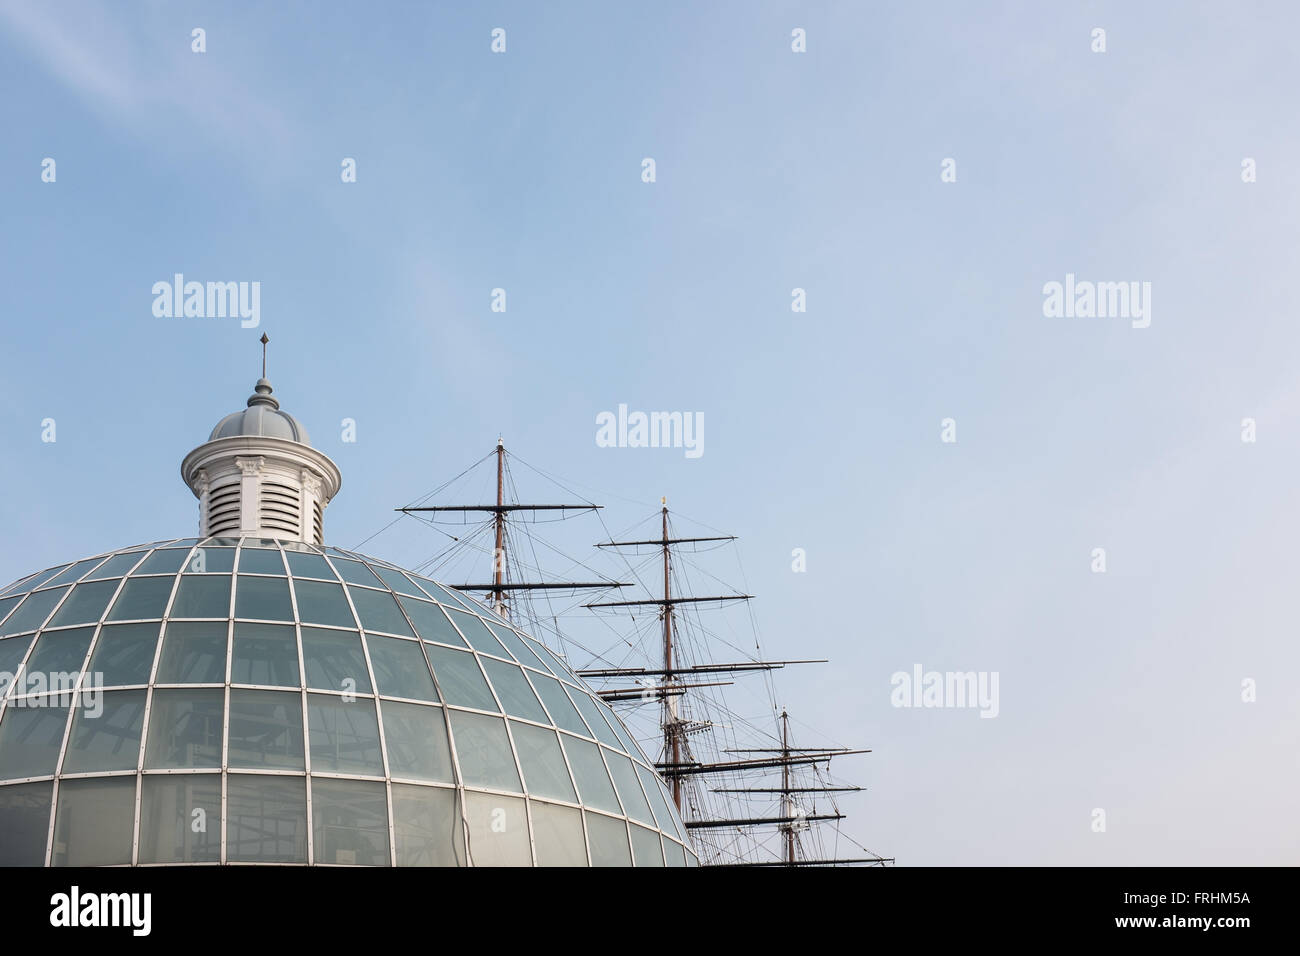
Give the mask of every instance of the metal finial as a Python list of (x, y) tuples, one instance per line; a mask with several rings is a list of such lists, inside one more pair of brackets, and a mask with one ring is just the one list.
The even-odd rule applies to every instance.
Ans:
[(263, 346), (262, 377), (264, 380), (266, 377), (266, 347), (269, 339), (265, 332), (264, 332), (259, 340)]

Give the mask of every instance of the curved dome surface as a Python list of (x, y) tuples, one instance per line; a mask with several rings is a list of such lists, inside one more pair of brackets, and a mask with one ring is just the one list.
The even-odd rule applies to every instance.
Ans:
[(270, 382), (263, 378), (256, 383), (254, 394), (248, 399), (247, 408), (223, 417), (213, 429), (208, 441), (230, 437), (245, 436), (279, 438), (306, 444), (310, 443), (305, 427), (291, 415), (280, 410), (278, 400), (273, 397)]
[(391, 565), (335, 548), (259, 539), (175, 540), (129, 548), (38, 572), (0, 593), (0, 865), (97, 865), (203, 863), (288, 863), (338, 865), (697, 865), (684, 827), (659, 776), (616, 715), (549, 649), (447, 588)]

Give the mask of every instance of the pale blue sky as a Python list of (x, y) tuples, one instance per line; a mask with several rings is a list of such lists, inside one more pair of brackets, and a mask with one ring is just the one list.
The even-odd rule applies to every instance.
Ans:
[[(203, 3), (0, 3), (0, 241), (1, 377), (0, 579), (135, 542), (194, 533), (198, 518), (178, 461), (250, 393), (265, 330), (275, 391), (345, 474), (326, 521), (329, 542), (349, 548), (387, 524), (392, 510), (462, 470), (502, 434), (523, 459), (599, 490), (611, 530), (639, 522), (665, 493), (676, 510), (742, 536), (743, 586), (733, 560), (710, 568), (761, 596), (753, 608), (772, 657), (832, 657), (835, 666), (782, 672), (780, 702), (831, 740), (875, 750), (840, 771), (871, 789), (846, 801), (856, 838), (902, 863), (1293, 863), (1300, 852), (1296, 601), (1300, 419), (1294, 265), (1300, 247), (1297, 12), (1291, 4), (965, 4), (765, 3), (378, 5)], [(999, 671), (1001, 714), (891, 708), (889, 675), (918, 663), (929, 669)], [(178, 271), (193, 279), (261, 281), (263, 323), (153, 317), (150, 286)], [(595, 415), (618, 406), (702, 412), (705, 454), (595, 447)], [(1093, 280), (1152, 282), (1152, 323), (1042, 317), (1042, 285), (1070, 273)], [(439, 546), (414, 525), (381, 534), (362, 550), (410, 566)], [(357, 158), (358, 183), (339, 182), (342, 157)], [(505, 27), (509, 52), (492, 56), (489, 32)], [(1089, 572), (1092, 548), (1107, 548), (1108, 573)], [(808, 574), (790, 572), (793, 547), (808, 550)], [(942, 418), (957, 419), (957, 444), (939, 442)], [(792, 28), (807, 29), (808, 53), (790, 53)], [(492, 288), (507, 289), (508, 313), (489, 311)], [(789, 311), (793, 287), (807, 289), (807, 314)], [(358, 421), (358, 443), (340, 442), (342, 418)], [(194, 26), (207, 29), (207, 53), (189, 52)], [(1240, 441), (1242, 418), (1258, 419), (1258, 442)], [(1258, 702), (1240, 702), (1242, 678), (1258, 680)], [(944, 157), (957, 159), (958, 182), (939, 182)], [(1090, 52), (1092, 28), (1107, 29), (1107, 53)], [(1257, 159), (1258, 183), (1241, 182), (1242, 158)], [(57, 183), (40, 182), (42, 158), (57, 160)], [(640, 182), (644, 156), (656, 158), (658, 182)], [(1107, 809), (1107, 833), (1090, 832), (1094, 807)], [(45, 417), (57, 420), (58, 442), (40, 442)]]

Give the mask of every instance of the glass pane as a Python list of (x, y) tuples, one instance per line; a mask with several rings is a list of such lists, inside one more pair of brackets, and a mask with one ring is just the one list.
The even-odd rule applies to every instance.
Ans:
[(5, 835), (0, 841), (0, 867), (20, 866), (25, 867), (44, 866), (52, 796), (52, 781), (32, 783), (0, 787), (0, 832)]
[(143, 556), (144, 552), (132, 552), (130, 553), (117, 554), (111, 557), (86, 577), (90, 580), (125, 576)]
[[(30, 575), (25, 578), (20, 578), (0, 592), (0, 595), (13, 595), (17, 592), (24, 592), (31, 589), (27, 587), (28, 581), (34, 581), (37, 575)], [(14, 595), (20, 597), (22, 595)]]
[(244, 547), (240, 552), (238, 565), (240, 574), (263, 574), (282, 575), (286, 573), (280, 551), (276, 549), (261, 549)]
[(54, 607), (67, 591), (65, 588), (29, 594), (24, 602), (9, 616), (0, 632), (0, 636), (16, 634), (37, 629), (43, 624)]
[(307, 698), (312, 771), (384, 775), (383, 758), (380, 745), (374, 699), (359, 698), (348, 701), (340, 697), (311, 694)]
[(230, 690), (228, 763), (230, 767), (305, 769), (301, 698), (297, 693), (253, 690)]
[(566, 687), (570, 696), (582, 714), (587, 724), (602, 742), (621, 749), (621, 743), (605, 721), (591, 697), (579, 690)]
[(506, 627), (493, 624), (489, 622), (490, 629), (520, 663), (537, 668), (545, 672), (550, 670), (516, 633)]
[(420, 578), (417, 582), (432, 598), (441, 604), (457, 608), (467, 609), (472, 611), (476, 609), (471, 601), (459, 592), (423, 578)]
[(295, 579), (294, 586), (299, 614), (299, 620), (304, 623), (323, 624), (346, 627), (356, 627), (356, 622), (341, 585), (334, 583), (320, 582)]
[(521, 792), (520, 782), (504, 721), (498, 717), (453, 710), (450, 714), (452, 735), (463, 784), (467, 786), (480, 786), (517, 792)]
[(71, 566), (64, 564), (44, 571), (31, 576), (30, 578), (22, 582), (22, 590), (31, 591), (41, 587), (50, 580)]
[(448, 611), (449, 615), (468, 641), (470, 645), (481, 652), (495, 655), (499, 657), (508, 657), (504, 649), (491, 633), (481, 619), (476, 616), (456, 611)]
[(531, 857), (525, 805), (523, 799), (468, 791), (465, 794), (465, 807), (470, 836), (469, 843), (473, 866), (531, 866)]
[(218, 774), (146, 775), (142, 781), (139, 863), (191, 863), (220, 862), (221, 811), (221, 779)]
[(484, 658), (482, 662), (493, 688), (496, 692), (506, 713), (543, 723), (551, 723), (541, 706), (519, 667), (490, 658)]
[(619, 747), (631, 756), (644, 758), (640, 748), (612, 708), (597, 695), (592, 694), (597, 708), (619, 740)]
[(131, 863), (136, 783), (134, 776), (63, 781), (59, 788), (52, 861), (55, 866), (99, 866)]
[(387, 795), (384, 783), (312, 777), (311, 795), (314, 838), (313, 852), (316, 863), (370, 866), (390, 866), (387, 818)]
[(671, 840), (664, 840), (664, 846), (669, 867), (685, 867), (687, 864), (686, 859), (686, 855), (681, 845)]
[(167, 624), (156, 679), (157, 683), (223, 683), (226, 676), (227, 624), (223, 622), (199, 623), (181, 623), (171, 622)]
[(540, 695), (556, 726), (586, 736), (592, 736), (587, 728), (558, 680), (533, 673), (531, 677), (534, 686)]
[(419, 597), (422, 596), (422, 591), (408, 580), (404, 575), (395, 570), (372, 564), (371, 570), (376, 574), (395, 592)]
[(530, 640), (527, 645), (548, 664), (546, 668), (558, 676), (572, 678), (572, 672), (556, 654), (539, 641)]
[(664, 867), (660, 838), (656, 832), (633, 824), (630, 828), (634, 865), (640, 867)]
[(286, 555), (291, 573), (295, 579), (302, 577), (311, 578), (320, 578), (331, 581), (336, 580), (336, 575), (322, 556), (314, 554), (302, 553), (294, 551), (287, 551)]
[(366, 637), (379, 694), (421, 700), (437, 701), (438, 697), (430, 671), (419, 642), (389, 638), (368, 634)]
[[(670, 792), (663, 779), (655, 775), (654, 783), (665, 805), (670, 810), (669, 819), (672, 825), (671, 829), (676, 831), (678, 838), (684, 842), (686, 841), (686, 831)], [(662, 828), (667, 832), (671, 828)]]
[(444, 701), (448, 703), (493, 711), (499, 710), (472, 653), (431, 645), (427, 645), (427, 652)]
[(45, 584), (51, 586), (73, 583), (89, 572), (91, 568), (100, 563), (103, 559), (98, 557), (81, 561), (73, 565), (54, 577), (50, 578)]
[(205, 546), (197, 548), (184, 564), (184, 573), (215, 573), (228, 574), (234, 570), (234, 548)]
[(10, 595), (18, 591), (24, 590), (24, 585), (30, 580), (34, 579), (36, 575), (29, 575), (26, 577), (21, 577), (0, 591), (0, 596), (6, 595)]
[(87, 685), (106, 686), (141, 684), (148, 683), (158, 641), (159, 625), (153, 622), (103, 626), (88, 667)]
[(655, 822), (648, 803), (640, 787), (632, 762), (624, 756), (607, 751), (604, 755), (618, 794), (628, 816), (633, 819), (654, 826)]
[(162, 618), (168, 600), (171, 594), (174, 578), (170, 577), (128, 578), (106, 619), (112, 621), (154, 619)]
[(17, 637), (0, 640), (0, 699), (4, 696), (13, 682), (22, 676), (17, 674), (17, 670), (32, 643), (33, 635)]
[(144, 765), (145, 769), (200, 768), (221, 766), (224, 701), (225, 693), (221, 688), (203, 689), (159, 689), (154, 691), (150, 709), (148, 737)]
[(386, 700), (381, 702), (385, 741), (391, 776), (438, 782), (454, 782), (443, 711), (439, 708)]
[(564, 760), (556, 732), (512, 721), (511, 729), (523, 773), (526, 792), (533, 796), (548, 797), (577, 803), (577, 797)]
[(566, 736), (562, 738), (583, 804), (616, 813), (622, 812), (606, 769), (596, 745), (571, 737)]
[(300, 687), (296, 635), (292, 626), (236, 622), (234, 626), (231, 666), (231, 683), (237, 683)]
[(265, 620), (278, 620), (293, 621), (287, 578), (252, 577), (241, 575), (238, 577), (235, 617)]
[(190, 548), (174, 548), (155, 551), (142, 563), (135, 573), (139, 575), (160, 574), (174, 575), (179, 571), (190, 552)]
[(55, 627), (98, 622), (119, 584), (119, 580), (108, 580), (76, 585), (71, 594), (55, 614), (48, 626)]
[(142, 690), (104, 692), (93, 691), (80, 695), (61, 772), (65, 774), (87, 772), (135, 769), (138, 765), (146, 692)]
[(399, 597), (400, 604), (407, 613), (420, 637), (425, 640), (465, 647), (465, 642), (451, 625), (445, 614), (434, 604), (403, 597)]
[(82, 670), (90, 640), (94, 632), (93, 626), (65, 631), (45, 632), (39, 636), (25, 668), (25, 678), (29, 692), (60, 689), (56, 685), (71, 687), (77, 674)]
[(586, 813), (586, 819), (593, 866), (631, 866), (632, 862), (626, 826), (623, 821), (593, 813)]
[(397, 861), (399, 866), (465, 866), (462, 823), (456, 805), (456, 790), (393, 783), (391, 787)]
[(23, 598), (19, 594), (11, 597), (0, 600), (0, 622), (2, 622), (13, 609)]
[(302, 626), (301, 630), (303, 655), (307, 687), (359, 693), (371, 693), (371, 686), (359, 634), (354, 631), (333, 631)]
[(638, 765), (634, 766), (645, 791), (648, 793), (657, 824), (659, 828), (670, 834), (677, 832), (675, 824), (666, 799), (663, 792), (657, 782), (659, 778), (648, 770)]
[(356, 587), (349, 587), (349, 591), (363, 629), (369, 631), (380, 631), (402, 635), (415, 636), (392, 594), (386, 591), (369, 590)]
[(307, 862), (306, 777), (230, 774), (227, 783), (227, 860), (235, 862)]
[(230, 595), (231, 577), (224, 575), (184, 575), (181, 580), (175, 600), (169, 614), (170, 618), (227, 618), (230, 612)]
[(0, 778), (13, 779), (54, 774), (67, 723), (67, 716), (72, 700), (71, 695), (65, 694), (11, 702), (0, 719)]
[(341, 577), (349, 583), (364, 585), (372, 587), (380, 587), (382, 582), (362, 563), (356, 561), (335, 557), (331, 561)]
[(531, 804), (534, 842), (538, 866), (572, 866), (583, 867), (588, 866), (581, 810), (533, 801)]

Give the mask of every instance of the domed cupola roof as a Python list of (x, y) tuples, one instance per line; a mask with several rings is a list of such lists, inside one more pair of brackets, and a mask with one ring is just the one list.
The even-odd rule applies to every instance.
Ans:
[(242, 436), (284, 439), (310, 445), (306, 429), (291, 415), (279, 409), (279, 402), (272, 394), (272, 387), (268, 379), (262, 378), (256, 382), (254, 393), (248, 399), (246, 408), (226, 416), (213, 428), (209, 440)]
[(341, 487), (341, 475), (334, 461), (310, 445), (306, 430), (293, 416), (281, 411), (265, 373), (265, 348), (269, 337), (262, 335), (263, 369), (245, 409), (222, 418), (205, 442), (190, 452), (181, 463), (181, 476), (199, 500), (201, 536), (274, 538), (318, 545), (323, 544), (323, 511)]

